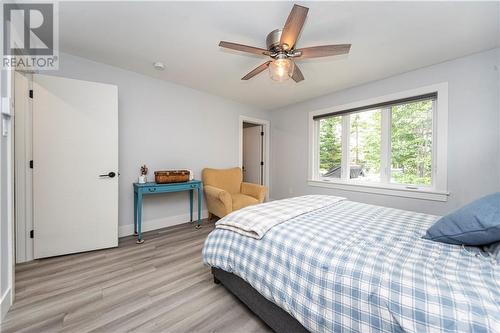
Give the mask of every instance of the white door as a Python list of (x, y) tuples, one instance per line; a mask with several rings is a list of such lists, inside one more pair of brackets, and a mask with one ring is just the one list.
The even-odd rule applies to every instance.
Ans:
[(243, 178), (245, 182), (260, 184), (262, 184), (262, 173), (263, 167), (260, 162), (263, 162), (263, 138), (261, 134), (262, 130), (262, 126), (255, 126), (243, 128)]
[(117, 246), (118, 240), (118, 110), (117, 87), (112, 85), (43, 75), (33, 75), (33, 205), (34, 227), (34, 257), (39, 258), (66, 254)]

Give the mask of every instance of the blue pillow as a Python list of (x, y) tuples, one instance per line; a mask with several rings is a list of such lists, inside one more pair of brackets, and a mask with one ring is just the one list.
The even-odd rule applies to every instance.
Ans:
[(426, 235), (422, 238), (444, 243), (474, 246), (486, 245), (495, 242), (500, 241), (500, 192), (486, 196), (473, 202), (441, 218), (427, 230)]

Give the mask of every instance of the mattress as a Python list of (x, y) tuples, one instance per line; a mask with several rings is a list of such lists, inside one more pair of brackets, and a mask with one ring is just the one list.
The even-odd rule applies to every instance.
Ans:
[(497, 261), (473, 249), (421, 239), (427, 228), (437, 220), (436, 216), (347, 201), (342, 201), (333, 205), (297, 216), (272, 228), (260, 239), (247, 237), (230, 230), (216, 229), (208, 235), (203, 250), (203, 259), (206, 264), (239, 276), (266, 298), (286, 311), (311, 332), (432, 332), (436, 331), (459, 332), (500, 332), (500, 267)]

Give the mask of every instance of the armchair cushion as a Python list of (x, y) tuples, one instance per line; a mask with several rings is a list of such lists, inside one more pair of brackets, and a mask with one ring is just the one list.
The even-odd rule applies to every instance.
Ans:
[(256, 184), (244, 182), (242, 182), (241, 185), (241, 193), (252, 197), (258, 200), (259, 203), (262, 203), (264, 201), (267, 190), (268, 189), (264, 186)]
[(238, 210), (247, 206), (258, 204), (260, 202), (255, 198), (244, 194), (240, 194), (236, 193), (232, 195), (232, 205), (233, 211)]

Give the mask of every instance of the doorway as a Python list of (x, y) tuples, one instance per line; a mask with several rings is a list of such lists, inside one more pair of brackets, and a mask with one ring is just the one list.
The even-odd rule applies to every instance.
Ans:
[(263, 153), (264, 139), (263, 141), (264, 136), (263, 125), (256, 124), (245, 122), (243, 122), (243, 158), (242, 162), (243, 180), (245, 182), (253, 183), (263, 185), (264, 159)]
[(270, 123), (266, 120), (240, 116), (239, 122), (240, 142), (240, 162), (239, 164), (243, 172), (243, 181), (253, 183), (260, 184), (269, 187), (269, 167), (268, 163), (269, 159), (269, 135)]

